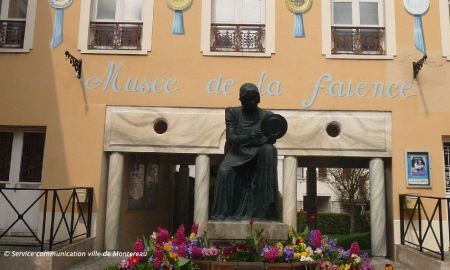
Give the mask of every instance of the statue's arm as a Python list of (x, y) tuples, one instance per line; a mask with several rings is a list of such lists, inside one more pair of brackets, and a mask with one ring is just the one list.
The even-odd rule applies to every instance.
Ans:
[(237, 134), (238, 118), (237, 113), (232, 110), (234, 109), (228, 107), (225, 111), (226, 133), (226, 141), (232, 144), (242, 144), (248, 140), (249, 136), (244, 134), (244, 135)]

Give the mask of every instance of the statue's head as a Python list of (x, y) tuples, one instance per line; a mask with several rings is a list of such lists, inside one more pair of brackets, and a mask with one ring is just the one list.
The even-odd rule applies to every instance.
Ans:
[(257, 86), (251, 83), (245, 83), (240, 87), (239, 98), (241, 102), (243, 109), (247, 111), (251, 111), (256, 110), (257, 106), (260, 101), (260, 95)]

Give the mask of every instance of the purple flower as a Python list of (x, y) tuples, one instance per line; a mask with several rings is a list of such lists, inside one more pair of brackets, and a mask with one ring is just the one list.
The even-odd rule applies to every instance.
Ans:
[(292, 261), (292, 260), (294, 257), (294, 253), (295, 253), (293, 248), (289, 246), (288, 246), (284, 248), (284, 259), (288, 262)]
[(377, 269), (375, 267), (370, 260), (364, 260), (364, 261), (360, 269), (361, 270), (373, 270)]

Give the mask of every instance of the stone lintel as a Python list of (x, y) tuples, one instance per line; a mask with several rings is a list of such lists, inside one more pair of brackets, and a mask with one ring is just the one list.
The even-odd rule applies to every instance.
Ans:
[(287, 240), (288, 236), (288, 225), (280, 222), (262, 221), (254, 221), (253, 225), (251, 226), (248, 221), (209, 221), (207, 225), (207, 234), (209, 239), (218, 240), (231, 240), (244, 239), (250, 235), (252, 229), (254, 233), (256, 230), (265, 229), (263, 234), (265, 238), (273, 240)]

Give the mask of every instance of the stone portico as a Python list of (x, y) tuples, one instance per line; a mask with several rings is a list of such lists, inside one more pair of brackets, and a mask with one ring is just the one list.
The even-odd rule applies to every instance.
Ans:
[[(109, 106), (106, 113), (104, 151), (109, 153), (109, 167), (108, 174), (105, 231), (105, 250), (116, 250), (119, 246), (120, 216), (122, 184), (125, 170), (124, 153), (136, 152), (141, 153), (166, 153), (195, 155), (194, 222), (199, 223), (199, 231), (206, 230), (208, 222), (209, 183), (210, 173), (210, 156), (224, 154), (225, 136), (224, 109), (181, 108), (133, 107)], [(296, 172), (298, 165), (314, 169), (320, 165), (310, 161), (306, 164), (302, 164), (302, 160), (318, 160), (322, 157), (347, 157), (369, 160), (371, 201), (372, 255), (377, 256), (386, 256), (385, 170), (383, 158), (391, 158), (391, 114), (386, 112), (320, 111), (271, 110), (282, 115), (287, 119), (289, 126), (288, 133), (276, 143), (279, 155), (278, 174), (282, 179), (283, 206), (282, 211), (282, 221), (285, 226), (297, 228), (296, 193), (297, 189)], [(325, 130), (331, 124), (340, 128), (339, 134), (332, 138)], [(167, 123), (167, 130), (155, 130), (155, 125)], [(313, 178), (308, 182), (315, 182)]]

